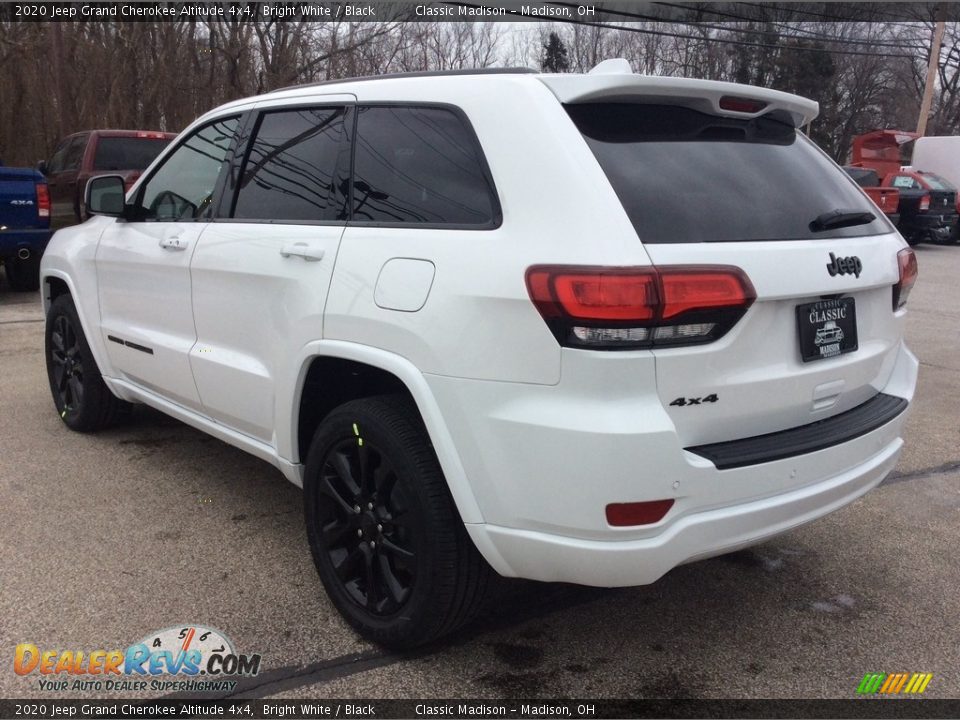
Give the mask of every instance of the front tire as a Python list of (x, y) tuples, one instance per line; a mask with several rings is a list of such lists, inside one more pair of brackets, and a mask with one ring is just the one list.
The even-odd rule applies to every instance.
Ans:
[(390, 395), (351, 401), (334, 410), (321, 424), (314, 435), (306, 462), (304, 487), (305, 515), (308, 539), (317, 570), (331, 600), (349, 624), (366, 639), (391, 648), (402, 649), (424, 644), (452, 631), (471, 620), (483, 606), (492, 571), (480, 555), (466, 533), (416, 409), (406, 397)]
[(51, 391), (57, 411), (64, 423), (73, 430), (83, 432), (93, 432), (110, 426), (129, 405), (114, 396), (104, 383), (85, 337), (74, 302), (69, 295), (63, 294), (54, 299), (47, 314), (45, 338), (45, 349), (48, 378)]

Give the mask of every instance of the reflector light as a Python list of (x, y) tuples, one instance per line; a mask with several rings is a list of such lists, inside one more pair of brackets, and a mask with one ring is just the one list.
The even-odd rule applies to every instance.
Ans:
[(719, 107), (724, 110), (745, 113), (755, 113), (764, 109), (768, 104), (761, 101), (731, 96), (723, 96), (719, 102)]
[(925, 194), (920, 200), (919, 207), (920, 211), (928, 211), (930, 207), (930, 198), (929, 194)]
[(618, 527), (646, 525), (658, 522), (666, 515), (675, 502), (673, 499), (627, 503), (613, 503), (606, 506), (606, 518), (609, 525)]
[(48, 186), (46, 183), (38, 183), (36, 186), (36, 196), (38, 212), (38, 217), (43, 218), (50, 218), (51, 204)]
[(909, 295), (918, 277), (918, 265), (914, 251), (908, 247), (898, 251), (899, 282), (893, 286), (893, 310), (897, 311), (905, 306)]

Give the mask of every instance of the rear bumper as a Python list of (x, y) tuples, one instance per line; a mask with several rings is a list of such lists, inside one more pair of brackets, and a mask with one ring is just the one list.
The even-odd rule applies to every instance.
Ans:
[(688, 515), (675, 521), (654, 537), (631, 541), (590, 541), (487, 525), (466, 525), (471, 538), (501, 574), (545, 581), (569, 582), (602, 587), (634, 586), (652, 583), (680, 564), (734, 551), (788, 531), (844, 507), (880, 483), (896, 464), (903, 442), (898, 436), (878, 453), (849, 471), (794, 491), (760, 500)]
[[(586, 402), (583, 393), (554, 401), (550, 389), (516, 386), (501, 391), (494, 384), (432, 379), (431, 384), (455, 437), (473, 439), (475, 448), (464, 442), (457, 447), (485, 522), (465, 525), (482, 555), (501, 575), (600, 586), (627, 586), (651, 583), (679, 564), (755, 544), (841, 508), (877, 485), (894, 468), (902, 446), (901, 431), (908, 413), (902, 406), (913, 397), (918, 365), (916, 359), (901, 342), (878, 390), (900, 409), (859, 428), (864, 431), (835, 437), (832, 444), (797, 445), (797, 454), (724, 469), (682, 445), (657, 398), (647, 404), (645, 395), (624, 399), (622, 384), (611, 398), (597, 397), (603, 373), (580, 376), (574, 362), (565, 366), (565, 375), (592, 400)], [(609, 502), (638, 502), (669, 498), (676, 501), (668, 514), (655, 525), (615, 528), (607, 524), (603, 510)], [(467, 411), (460, 415), (451, 406), (454, 396)], [(617, 358), (609, 358), (610, 372), (616, 374)]]
[(52, 234), (49, 229), (9, 229), (0, 231), (0, 258), (15, 257), (21, 248), (28, 248), (31, 253), (42, 254)]

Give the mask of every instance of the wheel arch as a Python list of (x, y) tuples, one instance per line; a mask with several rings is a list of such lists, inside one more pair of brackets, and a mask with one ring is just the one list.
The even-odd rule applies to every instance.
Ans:
[(98, 326), (87, 317), (86, 309), (79, 295), (72, 278), (62, 270), (48, 268), (41, 271), (40, 288), (43, 306), (44, 318), (49, 312), (50, 306), (57, 297), (66, 294), (72, 298), (81, 324), (82, 329), (101, 375), (107, 379), (110, 374), (110, 366)]
[[(285, 444), (278, 436), (280, 454), (290, 458), (296, 463), (304, 463), (309, 440), (320, 421), (335, 407), (351, 399), (392, 392), (404, 392), (410, 396), (417, 408), (446, 479), (448, 487), (462, 519), (466, 524), (483, 522), (479, 506), (468, 482), (462, 463), (437, 402), (423, 374), (406, 358), (376, 348), (339, 341), (319, 341), (305, 346), (296, 365), (298, 371), (287, 404), (278, 396), (278, 403), (290, 410), (288, 439)], [(313, 405), (310, 398), (321, 398)], [(350, 394), (356, 389), (360, 394)]]

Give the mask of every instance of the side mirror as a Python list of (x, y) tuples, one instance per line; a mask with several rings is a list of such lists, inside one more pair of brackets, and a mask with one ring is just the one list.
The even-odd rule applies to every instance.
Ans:
[(92, 214), (119, 217), (123, 217), (125, 202), (124, 179), (121, 175), (102, 175), (89, 179), (85, 189), (85, 205), (88, 213)]
[(48, 168), (46, 160), (41, 160), (37, 163), (36, 168), (41, 174), (46, 175), (48, 174)]

